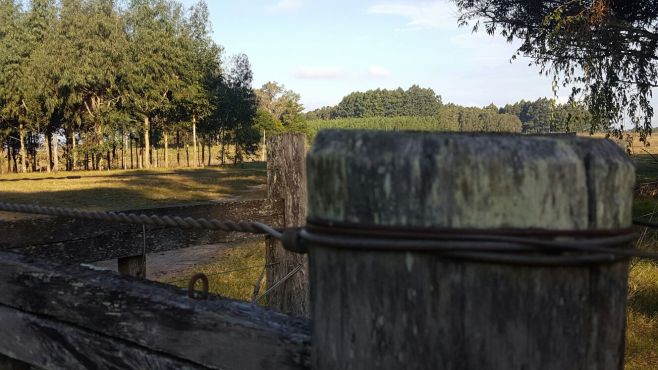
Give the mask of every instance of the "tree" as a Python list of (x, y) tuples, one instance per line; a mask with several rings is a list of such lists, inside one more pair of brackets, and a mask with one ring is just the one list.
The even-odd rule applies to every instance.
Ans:
[(255, 91), (260, 107), (268, 112), (277, 120), (281, 122), (286, 131), (296, 131), (305, 132), (305, 117), (302, 113), (304, 109), (300, 101), (300, 95), (291, 90), (287, 90), (284, 86), (272, 81), (266, 83), (259, 89)]
[(133, 0), (128, 11), (127, 20), (128, 39), (130, 43), (128, 65), (126, 72), (127, 103), (136, 118), (143, 122), (143, 143), (144, 153), (143, 166), (149, 168), (151, 164), (149, 152), (150, 144), (151, 119), (158, 114), (168, 110), (175, 94), (180, 92), (184, 86), (184, 82), (178, 73), (185, 68), (186, 56), (180, 38), (183, 33), (180, 29), (183, 15), (180, 5), (163, 0)]
[(643, 141), (650, 132), (653, 109), (650, 103), (651, 90), (658, 82), (658, 9), (655, 1), (586, 0), (536, 1), (496, 0), (458, 0), (457, 4), (461, 13), (460, 23), (464, 25), (474, 21), (473, 30), (477, 31), (482, 24), (489, 35), (498, 33), (509, 41), (519, 39), (522, 43), (513, 58), (521, 55), (531, 57), (543, 74), (553, 76), (554, 88), (572, 86), (570, 97), (572, 102), (582, 100), (591, 113), (591, 130), (604, 129), (614, 129), (614, 123), (623, 124), (614, 131), (622, 133), (624, 120), (627, 116), (639, 132)]
[(13, 0), (0, 0), (0, 141), (7, 146), (7, 161), (12, 162), (10, 153), (16, 142), (15, 130), (18, 130), (20, 120), (20, 141), (19, 146), (22, 158), (21, 169), (25, 173), (25, 155), (23, 122), (21, 121), (24, 110), (23, 104), (22, 75), (23, 66), (29, 56), (29, 46), (27, 42), (25, 28), (25, 15), (21, 12), (20, 3)]
[(222, 145), (220, 156), (223, 164), (225, 156), (225, 145), (227, 141), (232, 141), (235, 147), (234, 163), (242, 162), (245, 154), (249, 155), (255, 153), (258, 147), (259, 137), (259, 131), (254, 125), (254, 120), (258, 106), (258, 101), (252, 86), (253, 75), (248, 58), (245, 54), (238, 54), (231, 59), (231, 64), (227, 74), (223, 78), (218, 93), (221, 97), (213, 119), (218, 120), (222, 133), (220, 138)]
[(364, 92), (354, 92), (344, 97), (338, 105), (329, 112), (326, 107), (320, 109), (316, 114), (329, 118), (370, 117), (418, 116), (432, 116), (438, 114), (442, 105), (441, 97), (429, 88), (422, 88), (417, 85), (414, 85), (405, 91), (401, 88), (393, 90), (381, 89), (371, 90)]

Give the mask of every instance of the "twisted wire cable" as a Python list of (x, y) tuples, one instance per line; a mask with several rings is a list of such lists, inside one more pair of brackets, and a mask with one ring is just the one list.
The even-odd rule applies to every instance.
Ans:
[(239, 222), (212, 219), (171, 216), (163, 216), (117, 212), (93, 211), (88, 211), (77, 209), (57, 207), (50, 207), (0, 202), (0, 211), (45, 215), (116, 222), (165, 227), (175, 227), (183, 229), (202, 229), (241, 232), (260, 234), (265, 234), (281, 240), (282, 233), (268, 225), (258, 222), (241, 221)]

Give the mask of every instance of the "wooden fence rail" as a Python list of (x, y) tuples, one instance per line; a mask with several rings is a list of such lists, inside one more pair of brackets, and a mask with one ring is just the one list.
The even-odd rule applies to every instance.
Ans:
[[(14, 220), (0, 220), (0, 249), (70, 263), (83, 263), (138, 255), (142, 254), (144, 241), (142, 226), (139, 225), (57, 217), (31, 217)], [(164, 216), (176, 216), (199, 218), (214, 218), (229, 221), (249, 220), (263, 222), (279, 228), (283, 223), (283, 200), (265, 199), (261, 200), (229, 201), (128, 211), (127, 212)], [(240, 233), (206, 230), (183, 230), (176, 228), (156, 227), (146, 226), (146, 252), (150, 253), (185, 248), (190, 246), (226, 242), (251, 236)]]
[(305, 319), (294, 318), (245, 303), (213, 297), (198, 301), (189, 298), (183, 290), (171, 286), (73, 265), (61, 265), (0, 251), (0, 353), (15, 359), (48, 369), (86, 369), (93, 368), (116, 369), (249, 369), (257, 368), (296, 369), (307, 367), (310, 361), (310, 345), (309, 324)]

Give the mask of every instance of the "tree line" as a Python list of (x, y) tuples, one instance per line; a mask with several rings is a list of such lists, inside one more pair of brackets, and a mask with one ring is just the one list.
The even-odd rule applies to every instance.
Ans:
[[(574, 103), (558, 104), (554, 99), (540, 98), (534, 101), (522, 101), (499, 108), (492, 104), (485, 107), (466, 107), (450, 103), (444, 104), (440, 96), (431, 89), (414, 85), (405, 91), (401, 88), (392, 90), (382, 89), (371, 90), (364, 92), (354, 92), (346, 96), (335, 106), (326, 106), (307, 113), (306, 117), (310, 120), (333, 120), (350, 118), (399, 117), (395, 120), (381, 120), (343, 121), (334, 125), (327, 123), (314, 123), (312, 127), (365, 126), (361, 128), (376, 128), (376, 122), (380, 122), (382, 129), (397, 129), (407, 122), (414, 129), (425, 129), (433, 125), (428, 122), (433, 122), (434, 130), (457, 131), (496, 131), (532, 133), (583, 131), (591, 129), (591, 115), (583, 105)], [(433, 117), (432, 119), (419, 121), (402, 117)]]
[[(40, 170), (38, 150), (45, 147), (47, 154), (45, 170), (57, 169), (61, 151), (65, 169), (99, 169), (113, 166), (147, 168), (157, 164), (167, 166), (170, 146), (175, 145), (178, 152), (182, 145), (192, 149), (192, 165), (201, 164), (199, 153), (218, 145), (220, 163), (230, 160), (239, 162), (256, 152), (262, 135), (269, 130), (282, 130), (300, 126), (301, 108), (298, 96), (288, 94), (283, 98), (277, 95), (266, 104), (258, 97), (264, 95), (252, 87), (252, 73), (248, 57), (242, 54), (227, 58), (221, 46), (212, 41), (207, 3), (200, 1), (188, 8), (174, 0), (132, 0), (124, 4), (111, 0), (34, 0), (23, 2), (15, 0), (0, 0), (0, 150), (4, 150), (8, 170), (16, 173)], [(299, 106), (281, 108), (275, 112), (265, 111), (266, 106), (292, 100)], [(164, 149), (164, 163), (157, 163), (157, 152)], [(285, 93), (284, 87), (270, 82), (267, 87), (275, 86)], [(286, 117), (275, 117), (279, 112)]]

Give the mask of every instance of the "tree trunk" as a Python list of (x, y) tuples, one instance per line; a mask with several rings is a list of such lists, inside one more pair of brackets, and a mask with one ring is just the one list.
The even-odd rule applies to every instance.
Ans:
[(4, 173), (4, 163), (3, 163), (5, 158), (4, 151), (4, 149), (1, 145), (0, 148), (0, 175)]
[(51, 172), (53, 167), (52, 138), (52, 134), (48, 132), (46, 132), (47, 152), (47, 172)]
[(59, 166), (59, 156), (58, 141), (57, 134), (53, 133), (53, 161), (53, 170), (54, 172), (58, 172)]
[(12, 150), (12, 155), (13, 165), (14, 173), (18, 173), (18, 167), (16, 151), (13, 148)]
[[(35, 172), (37, 171), (37, 146), (39, 145), (32, 145), (32, 171)], [(38, 138), (36, 133), (32, 133), (30, 134), (31, 142), (36, 143), (38, 142)]]
[(186, 157), (187, 163), (187, 167), (190, 167), (189, 154), (189, 145), (187, 144), (185, 145), (186, 151)]
[(212, 156), (212, 137), (209, 137), (208, 142), (208, 165), (209, 167), (213, 164), (211, 164)]
[(225, 165), (225, 136), (222, 129), (222, 132), (220, 132), (220, 140), (221, 144), (220, 153), (220, 161), (221, 165)]
[(10, 140), (8, 137), (6, 141), (7, 155), (7, 172), (10, 173), (11, 173), (11, 145)]
[(200, 161), (202, 164), (205, 163), (205, 146), (203, 144), (202, 140), (200, 140), (199, 145), (201, 149), (201, 161)]
[(165, 131), (163, 135), (164, 143), (164, 167), (167, 168), (168, 168), (168, 133), (166, 132)]
[(126, 141), (128, 140), (127, 135), (126, 136), (125, 133), (122, 136), (122, 146), (121, 153), (122, 159), (121, 161), (122, 165), (122, 169), (125, 170), (126, 168), (126, 157), (125, 153), (127, 146), (128, 142)]
[(178, 129), (176, 132), (176, 148), (177, 162), (177, 166), (180, 167), (180, 133)]
[(193, 166), (196, 167), (198, 166), (198, 156), (197, 145), (196, 124), (196, 118), (194, 115), (192, 118), (193, 144)]
[(76, 148), (76, 138), (75, 131), (73, 131), (71, 135), (72, 145), (72, 167), (71, 165), (72, 170), (75, 170), (76, 168), (77, 157)]
[(261, 152), (261, 158), (264, 163), (266, 160), (266, 132), (267, 131), (263, 130), (263, 136)]
[(27, 154), (26, 156), (25, 139), (25, 129), (23, 123), (19, 123), (19, 134), (20, 146), (21, 168), (20, 166), (22, 174), (27, 172), (26, 164)]
[(147, 169), (151, 167), (151, 160), (149, 155), (150, 141), (150, 124), (149, 119), (146, 115), (144, 118), (144, 138), (143, 149), (144, 147), (143, 154), (143, 167)]
[(111, 160), (110, 151), (108, 150), (106, 154), (107, 160), (107, 170), (111, 170), (112, 166), (111, 165)]

